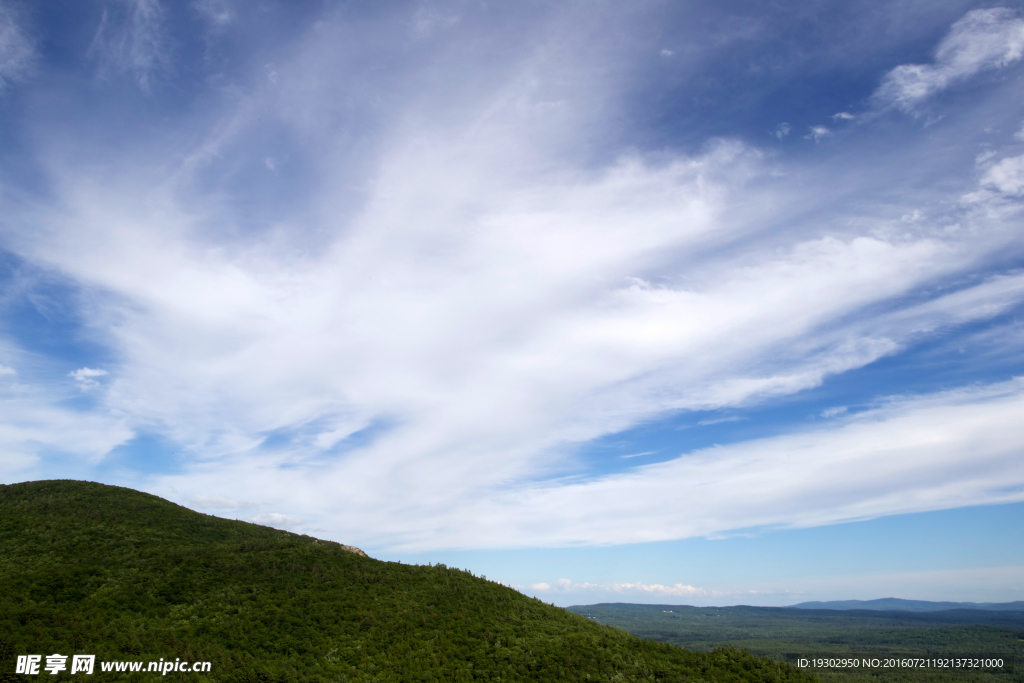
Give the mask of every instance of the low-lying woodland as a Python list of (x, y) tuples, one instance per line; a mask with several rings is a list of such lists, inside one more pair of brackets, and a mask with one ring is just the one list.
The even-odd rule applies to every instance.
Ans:
[(872, 670), (820, 671), (820, 679), (845, 683), (945, 683), (954, 681), (968, 683), (1024, 683), (1024, 611), (993, 611), (966, 609), (926, 612), (898, 611), (800, 609), (750, 606), (706, 607), (614, 603), (571, 607), (567, 609), (601, 624), (616, 626), (644, 638), (672, 644), (694, 651), (709, 652), (722, 647), (737, 648), (783, 661), (801, 657), (844, 658), (862, 654), (882, 658), (903, 655), (918, 657), (964, 657), (990, 654), (1013, 662), (1012, 672), (917, 670)]

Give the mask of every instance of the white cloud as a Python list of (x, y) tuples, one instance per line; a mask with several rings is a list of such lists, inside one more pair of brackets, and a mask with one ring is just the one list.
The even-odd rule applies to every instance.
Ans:
[(774, 133), (775, 137), (780, 140), (787, 136), (791, 131), (791, 126), (787, 123), (781, 123), (776, 129)]
[(703, 595), (707, 593), (702, 589), (691, 586), (678, 583), (668, 586), (660, 584), (647, 584), (639, 583), (633, 583), (611, 584), (610, 589), (616, 592), (633, 593), (631, 592), (643, 593), (660, 596), (668, 596), (677, 597)]
[(906, 111), (912, 110), (921, 102), (936, 93), (983, 70), (1004, 67), (1020, 59), (1024, 53), (1024, 22), (1015, 11), (1007, 8), (975, 9), (956, 22), (936, 50), (934, 64), (907, 64), (898, 66), (887, 74), (875, 95), (878, 100)]
[(95, 378), (106, 376), (108, 372), (101, 369), (93, 369), (84, 367), (68, 373), (68, 376), (74, 379), (78, 384), (80, 388), (84, 390), (93, 389), (99, 386), (99, 382)]
[(805, 137), (806, 139), (810, 139), (817, 143), (822, 139), (833, 134), (827, 127), (819, 125), (818, 126), (814, 126), (809, 129), (809, 133)]
[[(37, 478), (52, 478), (54, 473), (46, 468), (45, 458), (55, 453), (72, 457), (78, 463), (98, 464), (112, 449), (129, 441), (135, 435), (122, 418), (109, 415), (83, 413), (51, 405), (50, 397), (20, 390), (0, 397), (0, 414), (4, 415), (0, 423), (0, 475), (7, 481)], [(66, 464), (61, 471), (79, 471), (76, 464), (72, 470)]]
[(1024, 426), (1014, 417), (1024, 411), (1024, 379), (1004, 384), (893, 401), (878, 408), (849, 417), (828, 428), (697, 451), (669, 461), (573, 485), (524, 487), (477, 503), (459, 513), (487, 527), (501, 546), (578, 543), (611, 544), (705, 536), (726, 530), (768, 526), (804, 527), (956, 506), (1024, 500), (1024, 458), (1020, 458)]
[(12, 8), (5, 4), (0, 3), (0, 94), (11, 84), (23, 78), (31, 65), (35, 55), (34, 42), (26, 32), (19, 24)]
[(253, 503), (241, 502), (228, 498), (216, 496), (209, 496), (197, 495), (188, 499), (188, 503), (192, 506), (203, 509), (217, 509), (230, 510), (251, 508), (256, 507)]
[(417, 8), (413, 16), (411, 24), (411, 32), (416, 39), (424, 39), (431, 38), (436, 34), (451, 28), (459, 23), (460, 19), (458, 14), (446, 11), (439, 6), (442, 3), (422, 2)]
[(947, 330), (958, 325), (992, 318), (1010, 310), (1024, 301), (1024, 275), (996, 275), (971, 286), (880, 316), (869, 323), (876, 333), (903, 338), (906, 344), (938, 330)]
[(987, 170), (980, 182), (980, 186), (994, 189), (1005, 195), (1016, 196), (1024, 194), (1024, 155), (1014, 157), (1004, 158)]
[(563, 578), (551, 583), (543, 582), (530, 585), (533, 590), (541, 592), (576, 593), (589, 593), (593, 592), (614, 593), (636, 596), (653, 596), (668, 598), (703, 596), (709, 594), (705, 590), (681, 583), (677, 583), (673, 585), (649, 584), (643, 582), (606, 584), (578, 583)]
[[(860, 499), (877, 515), (901, 511), (921, 480), (916, 469), (904, 482), (907, 494), (877, 502), (866, 489), (841, 490), (822, 504), (805, 488), (783, 494), (771, 471), (788, 472), (795, 455), (779, 448), (757, 463), (739, 447), (672, 461), (662, 473), (678, 487), (670, 496), (641, 467), (629, 478), (566, 486), (578, 445), (678, 411), (735, 408), (816, 386), (827, 378), (895, 353), (930, 330), (992, 316), (1024, 300), (1019, 281), (1006, 277), (936, 298), (934, 284), (970, 272), (1017, 237), (966, 215), (962, 233), (946, 232), (942, 200), (934, 211), (906, 179), (913, 169), (857, 161), (847, 178), (822, 168), (809, 173), (735, 141), (717, 140), (698, 153), (609, 154), (597, 165), (592, 152), (618, 84), (604, 81), (613, 71), (568, 54), (561, 39), (515, 51), (523, 61), (489, 70), (454, 49), (455, 71), (419, 53), (399, 81), (362, 86), (364, 53), (402, 59), (401, 47), (326, 21), (309, 35), (294, 58), (273, 67), (278, 84), (261, 81), (210, 129), (166, 138), (199, 141), (193, 150), (142, 145), (98, 151), (88, 168), (46, 161), (57, 200), (31, 217), (10, 211), (8, 238), (23, 259), (57, 269), (81, 287), (89, 333), (117, 356), (117, 374), (104, 383), (99, 411), (154, 430), (196, 455), (182, 474), (154, 478), (152, 487), (253, 503), (315, 523), (343, 542), (413, 547), (622, 542), (716, 532), (748, 524), (799, 524), (845, 518)], [(233, 177), (248, 157), (266, 179), (265, 120), (287, 132), (313, 169), (307, 195), (270, 206), (287, 219), (246, 231), (234, 208), (268, 201), (263, 192), (205, 183), (220, 173)], [(845, 214), (835, 198), (839, 186), (851, 197), (882, 185), (906, 204)], [(378, 88), (393, 99), (371, 110), (373, 126), (347, 128), (354, 101)], [(682, 491), (701, 502), (718, 473), (727, 486), (721, 502), (675, 510)], [(760, 475), (768, 484), (759, 518), (740, 494)], [(871, 427), (899, 448), (895, 413)], [(607, 514), (596, 507), (603, 489), (626, 494)], [(965, 498), (948, 486), (929, 505), (960, 505)], [(372, 160), (357, 166), (345, 144), (356, 137)], [(445, 73), (443, 89), (412, 76)], [(692, 482), (676, 476), (684, 461), (696, 467)], [(342, 442), (372, 424), (377, 428), (357, 444)], [(1000, 499), (981, 484), (970, 501)], [(898, 217), (925, 208), (911, 227)], [(999, 461), (1007, 479), (1016, 475), (1012, 462)], [(873, 463), (870, 448), (849, 458)], [(848, 427), (864, 443), (871, 429)], [(814, 433), (831, 449), (829, 433)], [(929, 301), (906, 303), (915, 292)]]
[(249, 520), (257, 524), (290, 530), (302, 524), (302, 520), (298, 518), (278, 513), (267, 513), (254, 516)]
[(748, 419), (740, 416), (739, 416), (731, 416), (719, 418), (701, 420), (696, 423), (700, 426), (708, 426), (717, 424), (741, 421)]
[(83, 367), (68, 374), (78, 381), (84, 381), (88, 379), (108, 375), (107, 371), (100, 369), (92, 369), (87, 367)]
[(982, 173), (978, 183), (978, 189), (961, 196), (961, 204), (970, 207), (979, 207), (983, 210), (992, 211), (997, 207), (1013, 206), (1014, 198), (1024, 193), (1024, 155), (1015, 157), (1006, 157), (994, 163), (999, 154), (993, 150), (989, 150), (976, 156), (976, 165)]
[(98, 62), (101, 76), (112, 73), (130, 73), (143, 90), (148, 90), (153, 76), (170, 68), (170, 54), (163, 32), (163, 22), (165, 11), (159, 0), (114, 0), (105, 4), (100, 23), (94, 35), (89, 52)]
[(207, 23), (211, 30), (219, 30), (231, 23), (236, 19), (236, 13), (228, 0), (194, 0), (192, 6)]
[(0, 376), (10, 376), (18, 374), (15, 369), (5, 365), (0, 364)]
[[(816, 386), (828, 377), (893, 353), (919, 330), (996, 310), (983, 304), (1024, 299), (1018, 289), (980, 289), (971, 305), (953, 302), (835, 327), (864, 306), (902, 295), (937, 276), (962, 269), (985, 242), (973, 237), (969, 250), (941, 235), (816, 237), (796, 234), (792, 243), (764, 253), (718, 247), (771, 223), (752, 189), (736, 210), (729, 202), (763, 174), (759, 153), (736, 143), (719, 144), (700, 156), (656, 163), (628, 157), (601, 171), (580, 172), (566, 167), (531, 180), (520, 174), (531, 145), (506, 146), (509, 132), (460, 143), (423, 134), (387, 153), (362, 212), (344, 225), (323, 224), (338, 236), (314, 257), (299, 258), (277, 244), (212, 248), (192, 235), (188, 214), (153, 192), (79, 178), (65, 202), (74, 215), (51, 224), (76, 227), (32, 246), (30, 254), (121, 298), (100, 300), (120, 322), (107, 330), (120, 354), (118, 375), (105, 397), (108, 406), (147, 424), (166, 425), (166, 434), (208, 461), (174, 484), (179, 489), (241, 498), (246, 490), (266, 492), (260, 504), (313, 516), (316, 504), (344, 542), (471, 546), (494, 538), (511, 543), (599, 542), (600, 534), (573, 519), (530, 533), (497, 534), (477, 525), (523, 516), (485, 511), (455, 520), (448, 511), (471, 509), (503, 486), (560, 472), (569, 447), (672, 411), (738, 406)], [(323, 452), (376, 418), (390, 424), (371, 442), (340, 457)], [(256, 451), (267, 432), (317, 424), (276, 455)], [(644, 523), (607, 536), (621, 542), (704, 529), (696, 525), (672, 530)], [(355, 509), (374, 509), (374, 523), (350, 528)], [(110, 193), (153, 203), (113, 202)], [(821, 511), (792, 512), (791, 522)], [(541, 505), (546, 498), (533, 491), (527, 498)], [(669, 252), (681, 266), (664, 267)], [(307, 462), (310, 469), (279, 470)]]

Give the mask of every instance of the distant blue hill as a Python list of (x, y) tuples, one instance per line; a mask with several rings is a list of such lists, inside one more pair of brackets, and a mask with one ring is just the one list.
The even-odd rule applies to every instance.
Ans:
[(942, 602), (896, 599), (898, 598), (884, 598), (872, 600), (818, 601), (805, 602), (790, 606), (791, 608), (804, 609), (849, 610), (869, 610), (929, 612), (957, 609), (969, 609), (995, 611), (1024, 611), (1024, 601), (1018, 601), (1002, 603)]

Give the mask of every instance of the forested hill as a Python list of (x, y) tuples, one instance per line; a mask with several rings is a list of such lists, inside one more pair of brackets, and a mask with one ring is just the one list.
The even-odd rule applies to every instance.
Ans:
[[(414, 566), (373, 560), (340, 545), (252, 524), (203, 515), (138, 491), (86, 482), (44, 481), (0, 486), (0, 680), (156, 681), (263, 683), (285, 682), (426, 681), (808, 681), (812, 678), (784, 665), (728, 648), (702, 655), (627, 635), (460, 570), (443, 566)], [(128, 673), (104, 672), (31, 676), (14, 674), (18, 654), (95, 654), (97, 661), (153, 661), (158, 660), (211, 661), (210, 673)]]

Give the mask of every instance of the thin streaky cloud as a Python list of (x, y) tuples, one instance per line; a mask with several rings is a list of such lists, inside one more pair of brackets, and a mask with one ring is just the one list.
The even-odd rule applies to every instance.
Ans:
[(192, 6), (204, 19), (212, 31), (219, 31), (237, 19), (237, 14), (229, 0), (194, 0)]
[(657, 453), (657, 451), (647, 451), (643, 452), (625, 455), (619, 456), (624, 459), (640, 457), (650, 455)]
[(742, 421), (749, 418), (739, 416), (730, 416), (726, 417), (701, 420), (696, 424), (700, 426), (708, 426), (718, 424)]
[(101, 77), (113, 74), (130, 74), (142, 90), (149, 90), (154, 76), (168, 71), (172, 65), (163, 25), (165, 10), (159, 0), (110, 0), (104, 4), (100, 20), (88, 52), (98, 63)]
[(844, 414), (848, 411), (848, 406), (838, 406), (826, 409), (821, 412), (821, 417), (828, 419)]
[(0, 3), (0, 95), (13, 84), (23, 79), (31, 67), (35, 58), (35, 50), (34, 41), (23, 26), (12, 5), (5, 3)]
[[(903, 513), (942, 509), (956, 496), (960, 505), (1024, 500), (1024, 471), (1016, 440), (1024, 431), (1011, 417), (1024, 409), (1024, 383), (1016, 382), (896, 401), (884, 407), (850, 416), (837, 427), (703, 450), (668, 462), (644, 466), (632, 472), (563, 487), (527, 489), (472, 505), (464, 514), (499, 525), (504, 545), (534, 544), (543, 536), (552, 545), (586, 541), (597, 544), (663, 540), (710, 535), (727, 529), (788, 526), (811, 526)], [(670, 509), (661, 504), (670, 495), (676, 502)], [(966, 460), (960, 455), (968, 446), (972, 456)], [(572, 530), (569, 536), (559, 536), (556, 529)]]

